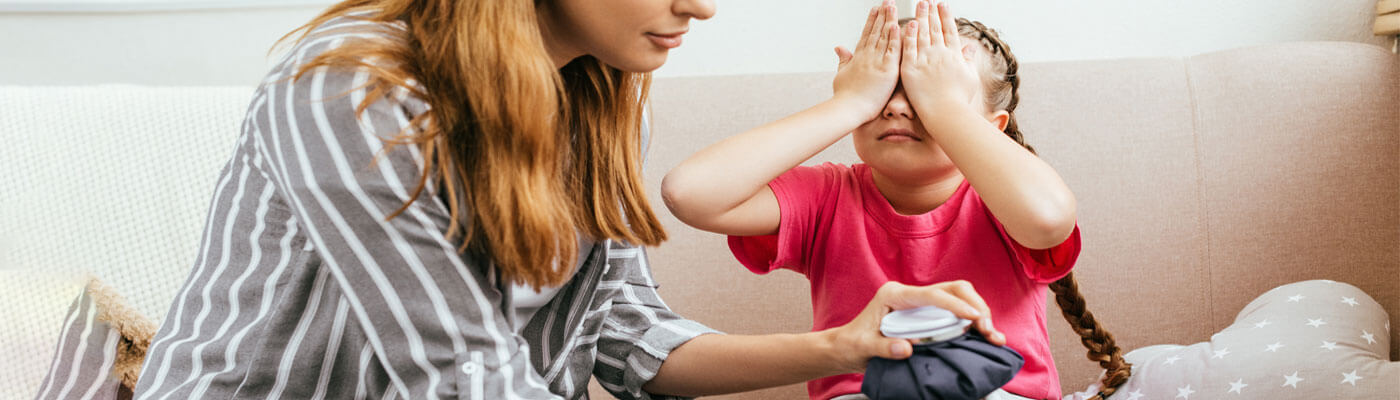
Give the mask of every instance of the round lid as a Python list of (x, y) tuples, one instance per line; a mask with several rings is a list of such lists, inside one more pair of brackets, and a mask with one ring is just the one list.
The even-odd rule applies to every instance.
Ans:
[(949, 311), (935, 306), (927, 306), (917, 308), (893, 311), (884, 317), (881, 324), (881, 332), (887, 337), (913, 339), (938, 338), (938, 340), (946, 340), (948, 335), (955, 332), (959, 335), (970, 325), (972, 321), (959, 318)]

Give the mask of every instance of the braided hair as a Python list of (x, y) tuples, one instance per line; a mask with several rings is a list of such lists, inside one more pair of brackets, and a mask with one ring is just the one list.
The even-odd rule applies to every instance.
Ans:
[[(1081, 338), (1081, 342), (1088, 350), (1087, 359), (1098, 362), (1105, 371), (1100, 390), (1091, 400), (1105, 399), (1115, 393), (1118, 387), (1126, 382), (1131, 373), (1131, 365), (1125, 361), (1112, 335), (1102, 327), (1087, 309), (1085, 300), (1079, 291), (1072, 272), (1048, 286), (1056, 294), (1056, 301), (1070, 326)], [(979, 22), (958, 17), (957, 22), (959, 34), (966, 38), (977, 40), (989, 55), (980, 64), (982, 69), (979, 74), (983, 80), (986, 104), (990, 108), (1004, 110), (1009, 114), (1008, 122), (1003, 132), (1034, 155), (1036, 151), (1025, 141), (1015, 117), (1015, 110), (1019, 103), (1020, 80), (1018, 74), (1019, 65), (1006, 43), (1001, 40), (997, 32)]]

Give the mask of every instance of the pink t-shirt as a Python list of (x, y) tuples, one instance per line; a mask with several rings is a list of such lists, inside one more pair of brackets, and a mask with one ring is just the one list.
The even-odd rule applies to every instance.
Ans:
[[(803, 274), (810, 279), (815, 331), (843, 325), (858, 315), (882, 284), (890, 280), (917, 286), (959, 279), (969, 281), (989, 305), (997, 328), (1006, 335), (1008, 345), (1026, 358), (1025, 366), (1003, 389), (1019, 396), (1041, 399), (1061, 397), (1058, 377), (1049, 347), (1046, 320), (1047, 285), (1069, 273), (1081, 249), (1078, 226), (1064, 243), (1047, 250), (1031, 250), (1014, 241), (990, 212), (980, 197), (965, 180), (946, 202), (928, 213), (910, 216), (898, 214), (876, 188), (868, 165), (848, 166), (828, 163), (815, 167), (797, 167), (769, 183), (777, 198), (782, 215), (777, 235), (744, 237), (729, 236), (729, 245), (738, 260), (755, 273), (764, 274), (783, 267)], [(808, 382), (809, 397), (820, 400), (860, 392), (861, 374), (844, 374)]]

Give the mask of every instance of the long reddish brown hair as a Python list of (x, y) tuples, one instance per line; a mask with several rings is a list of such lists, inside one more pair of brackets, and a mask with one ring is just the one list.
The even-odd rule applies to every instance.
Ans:
[[(287, 37), (301, 31), (300, 42), (314, 29), (335, 18), (352, 18), (405, 29), (382, 29), (386, 40), (353, 40), (320, 55), (300, 67), (298, 76), (319, 66), (368, 70), (367, 97), (358, 106), (359, 113), (376, 101), (391, 101), (393, 91), (403, 87), (432, 106), (430, 110), (414, 117), (409, 126), (387, 145), (415, 145), (422, 153), (425, 165), (409, 203), (420, 201), (426, 188), (433, 187), (443, 196), (451, 215), (448, 238), (461, 238), (461, 250), (488, 259), (506, 280), (536, 286), (562, 284), (570, 275), (579, 251), (575, 234), (656, 246), (667, 238), (644, 193), (641, 170), (641, 117), (650, 82), (650, 74), (625, 72), (585, 55), (557, 69), (547, 51), (538, 20), (537, 7), (548, 7), (548, 0), (347, 0), (334, 5)], [(393, 218), (410, 206), (406, 204), (388, 218)]]

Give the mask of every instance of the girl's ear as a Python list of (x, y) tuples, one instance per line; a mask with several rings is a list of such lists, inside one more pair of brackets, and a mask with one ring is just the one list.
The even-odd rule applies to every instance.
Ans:
[(1004, 131), (1010, 120), (1010, 113), (1004, 110), (998, 110), (990, 115), (988, 121), (995, 125), (998, 131)]

